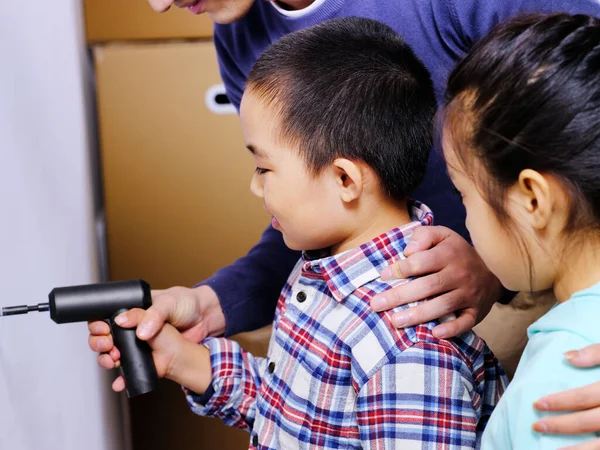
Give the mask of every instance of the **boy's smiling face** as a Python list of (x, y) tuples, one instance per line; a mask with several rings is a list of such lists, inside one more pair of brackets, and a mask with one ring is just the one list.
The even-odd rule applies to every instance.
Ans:
[(240, 115), (246, 143), (254, 158), (256, 167), (251, 183), (251, 192), (263, 199), (265, 209), (272, 217), (272, 226), (281, 231), (287, 246), (295, 250), (312, 250), (326, 248), (336, 245), (347, 237), (347, 228), (344, 224), (345, 210), (340, 194), (340, 188), (337, 181), (336, 170), (333, 165), (324, 169), (318, 175), (312, 174), (298, 151), (279, 138), (280, 121), (273, 106), (263, 104), (259, 96), (247, 89), (241, 102)]

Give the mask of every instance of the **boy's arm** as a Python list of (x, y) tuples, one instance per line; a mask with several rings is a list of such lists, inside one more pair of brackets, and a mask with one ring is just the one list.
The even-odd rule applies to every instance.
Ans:
[(469, 387), (472, 382), (462, 377), (470, 374), (465, 365), (463, 374), (456, 367), (456, 357), (446, 348), (436, 343), (420, 342), (398, 354), (373, 375), (360, 390), (357, 401), (357, 417), (362, 444), (365, 449), (396, 448), (418, 449), (433, 448), (455, 449), (476, 448), (477, 436), (478, 415), (474, 408)]
[[(183, 385), (187, 400), (191, 408), (195, 413), (200, 415), (220, 418), (224, 423), (250, 432), (253, 428), (256, 412), (256, 399), (264, 373), (266, 362), (265, 358), (257, 358), (244, 350), (237, 342), (221, 338), (209, 338), (200, 345), (189, 343), (203, 350), (201, 355), (196, 364), (206, 364), (212, 374), (212, 383), (210, 378), (206, 381), (202, 375), (196, 376), (201, 372), (189, 373), (185, 376), (186, 384), (179, 380), (174, 380)], [(207, 396), (201, 395), (209, 388), (213, 395)]]
[(272, 323), (279, 295), (288, 277), (301, 254), (286, 247), (280, 232), (269, 226), (262, 236), (258, 244), (249, 251), (247, 255), (239, 259), (232, 264), (218, 271), (210, 278), (199, 284), (207, 285), (213, 289), (217, 295), (226, 320), (226, 337), (245, 331), (251, 331)]

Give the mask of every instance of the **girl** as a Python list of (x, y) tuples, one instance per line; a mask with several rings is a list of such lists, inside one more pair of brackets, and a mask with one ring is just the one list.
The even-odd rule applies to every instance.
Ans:
[(600, 368), (580, 369), (568, 364), (562, 353), (600, 341), (600, 147), (600, 20), (582, 15), (553, 14), (521, 17), (501, 25), (475, 47), (453, 71), (448, 81), (448, 95), (443, 112), (443, 144), (449, 172), (467, 210), (467, 225), (476, 248), (490, 269), (509, 290), (539, 292), (552, 290), (557, 300), (557, 305), (528, 329), (529, 340), (513, 381), (492, 416), (483, 437), (482, 449), (553, 449), (594, 439), (595, 435), (541, 435), (532, 431), (532, 424), (544, 414), (534, 410), (532, 405), (540, 396), (600, 380)]

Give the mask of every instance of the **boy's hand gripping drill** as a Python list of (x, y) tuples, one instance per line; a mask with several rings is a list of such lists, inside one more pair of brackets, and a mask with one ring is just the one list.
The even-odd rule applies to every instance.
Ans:
[(115, 345), (121, 353), (121, 371), (126, 383), (126, 390), (129, 398), (152, 391), (156, 385), (158, 378), (152, 355), (151, 349), (147, 343), (138, 339), (135, 328), (129, 329), (121, 328), (114, 322), (114, 318), (121, 313), (133, 308), (147, 309), (152, 303), (150, 287), (144, 280), (132, 280), (95, 284), (54, 288), (49, 295), (49, 303), (43, 303), (33, 306), (19, 306), (7, 307), (0, 309), (0, 316), (23, 314), (33, 311), (50, 311), (50, 316), (57, 324), (103, 320), (111, 326), (111, 332)]

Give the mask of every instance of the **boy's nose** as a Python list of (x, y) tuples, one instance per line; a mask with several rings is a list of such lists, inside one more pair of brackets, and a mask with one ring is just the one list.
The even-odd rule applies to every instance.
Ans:
[(261, 179), (261, 178), (256, 172), (251, 179), (250, 188), (251, 192), (256, 196), (260, 198), (263, 198), (263, 185)]

